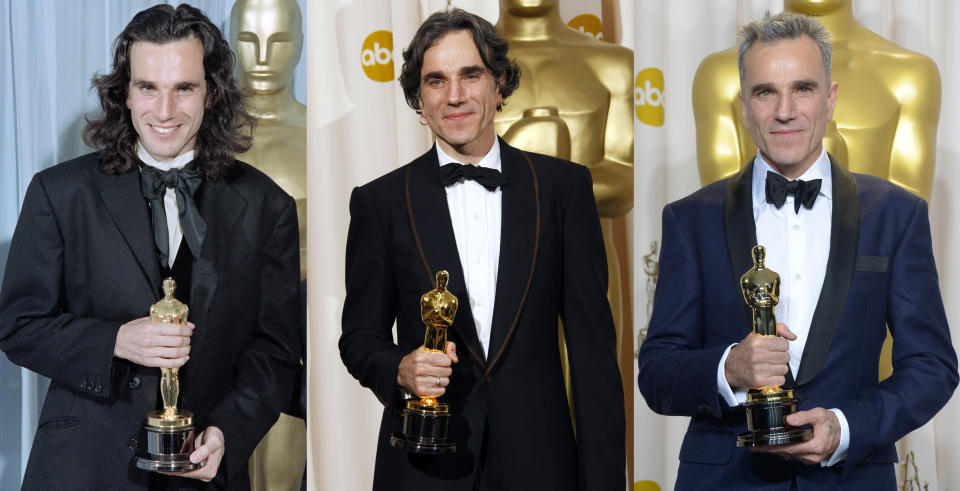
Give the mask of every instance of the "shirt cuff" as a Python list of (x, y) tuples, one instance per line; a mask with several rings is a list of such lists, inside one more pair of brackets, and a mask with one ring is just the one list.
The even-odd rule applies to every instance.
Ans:
[(828, 410), (832, 412), (837, 416), (840, 425), (841, 437), (837, 448), (830, 458), (820, 463), (821, 467), (829, 467), (845, 460), (849, 446), (849, 425), (844, 415), (841, 410), (834, 408)]
[(745, 388), (734, 388), (730, 386), (725, 377), (725, 372), (724, 368), (726, 359), (732, 347), (736, 346), (737, 342), (727, 347), (722, 356), (719, 363), (717, 373), (717, 378), (718, 394), (722, 397), (729, 407), (735, 407), (745, 402), (748, 390)]

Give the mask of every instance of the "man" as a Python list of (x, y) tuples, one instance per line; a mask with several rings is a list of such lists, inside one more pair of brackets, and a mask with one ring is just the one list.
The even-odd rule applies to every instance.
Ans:
[[(895, 486), (896, 440), (929, 420), (948, 400), (958, 382), (957, 366), (939, 290), (925, 201), (884, 180), (848, 172), (823, 151), (823, 135), (836, 103), (838, 85), (830, 79), (831, 47), (826, 30), (813, 18), (785, 12), (744, 26), (739, 51), (742, 116), (759, 150), (753, 162), (733, 177), (712, 184), (664, 209), (659, 283), (650, 328), (639, 357), (639, 388), (652, 409), (663, 414), (693, 416), (681, 449), (677, 489), (749, 488), (754, 489), (889, 489)], [(800, 394), (800, 411), (785, 418), (788, 425), (812, 427), (813, 438), (805, 442), (748, 449), (735, 448), (736, 435), (747, 431), (743, 408), (747, 388), (778, 385), (793, 389)], [(766, 266), (781, 275), (780, 301), (776, 308), (778, 337), (750, 335), (751, 316), (737, 283), (752, 265), (751, 248), (755, 243), (766, 246)], [(877, 379), (879, 356), (887, 325), (894, 335), (893, 376), (879, 383)]]
[[(346, 296), (340, 345), (342, 359), (351, 373), (384, 403), (374, 481), (374, 489), (510, 490), (515, 489), (623, 489), (625, 452), (623, 398), (616, 361), (614, 327), (606, 294), (606, 267), (600, 227), (588, 169), (566, 161), (516, 150), (498, 138), (493, 127), (494, 114), (519, 83), (518, 66), (507, 57), (508, 46), (491, 24), (474, 15), (455, 9), (433, 14), (420, 27), (405, 52), (400, 79), (407, 101), (436, 135), (437, 144), (418, 159), (353, 191), (346, 261)], [(388, 444), (391, 434), (400, 431), (403, 397), (438, 396), (454, 412), (448, 436), (457, 444), (456, 453), (437, 456), (409, 454)], [(419, 307), (421, 295), (432, 290), (435, 271), (449, 271), (449, 290), (460, 302), (444, 353), (421, 351), (425, 330)], [(569, 348), (576, 422), (574, 431), (565, 394), (557, 343), (558, 315), (563, 321)], [(390, 329), (396, 320), (397, 342)]]
[[(227, 42), (204, 14), (191, 6), (159, 5), (138, 13), (115, 41), (113, 72), (94, 78), (104, 113), (84, 128), (85, 141), (99, 151), (38, 172), (28, 189), (12, 241), (0, 301), (0, 346), (12, 361), (52, 379), (23, 481), (23, 489), (123, 489), (199, 487), (248, 488), (247, 458), (289, 398), (299, 357), (298, 322), (299, 269), (296, 214), (293, 200), (263, 174), (232, 157), (250, 146), (249, 117), (235, 81), (233, 57)], [(137, 469), (134, 454), (145, 445), (142, 428), (147, 412), (158, 408), (159, 367), (179, 367), (180, 408), (192, 411), (198, 433), (190, 461), (206, 463), (200, 469), (164, 475)], [(188, 326), (153, 323), (146, 314), (160, 296), (161, 280), (168, 275), (177, 280), (177, 297), (191, 307)]]

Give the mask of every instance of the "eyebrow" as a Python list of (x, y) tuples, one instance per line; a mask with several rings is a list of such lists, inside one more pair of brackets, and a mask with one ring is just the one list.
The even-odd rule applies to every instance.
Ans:
[[(180, 82), (175, 85), (175, 89), (193, 89), (197, 88), (201, 85), (197, 82), (183, 81), (185, 82)], [(135, 80), (131, 83), (136, 87), (146, 88), (155, 87), (156, 84), (154, 82), (145, 80)]]
[[(460, 68), (459, 75), (464, 75), (474, 73), (482, 73), (486, 70), (483, 66), (477, 65), (472, 65)], [(445, 78), (444, 72), (439, 71), (433, 71), (427, 73), (423, 75), (423, 80), (436, 79), (441, 79)]]
[[(790, 84), (790, 87), (794, 89), (801, 88), (810, 88), (815, 89), (819, 87), (819, 83), (817, 81), (810, 79), (803, 79), (795, 81)], [(771, 83), (762, 83), (752, 86), (750, 92), (752, 95), (765, 90), (776, 91), (776, 87)]]

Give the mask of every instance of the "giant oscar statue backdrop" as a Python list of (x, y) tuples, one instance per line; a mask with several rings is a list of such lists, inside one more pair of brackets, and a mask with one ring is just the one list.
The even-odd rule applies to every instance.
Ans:
[[(231, 11), (230, 37), (239, 62), (239, 81), (248, 91), (248, 108), (258, 120), (253, 135), (253, 146), (238, 158), (251, 164), (267, 174), (295, 199), (300, 230), (300, 255), (301, 281), (306, 277), (306, 107), (294, 98), (291, 83), (303, 44), (302, 14), (295, 0), (238, 0)], [(306, 463), (306, 433), (304, 420), (281, 413), (278, 421), (257, 447), (250, 461), (251, 486), (256, 490), (299, 490)]]
[(515, 58), (521, 68), (521, 84), (495, 119), (496, 131), (510, 144), (521, 149), (560, 157), (589, 167), (604, 235), (609, 275), (608, 294), (617, 328), (617, 351), (619, 356), (623, 335), (623, 296), (621, 290), (621, 264), (613, 245), (613, 219), (625, 215), (633, 207), (633, 53), (629, 49), (604, 42), (569, 27), (562, 21), (557, 0), (500, 0), (500, 12), (497, 27), (510, 44), (510, 57)]
[[(854, 18), (850, 0), (784, 0), (784, 9), (817, 17), (833, 35), (832, 77), (839, 85), (839, 94), (833, 120), (828, 122), (824, 139), (825, 149), (850, 171), (884, 177), (929, 201), (933, 181), (936, 137), (941, 93), (939, 72), (931, 58), (902, 48), (863, 27)], [(740, 88), (737, 61), (737, 48), (733, 47), (710, 55), (702, 62), (694, 78), (693, 101), (697, 133), (697, 154), (701, 183), (706, 184), (735, 173), (756, 155), (756, 147), (743, 123), (738, 96)], [(891, 371), (891, 341), (888, 335), (881, 360), (880, 377), (885, 378)]]

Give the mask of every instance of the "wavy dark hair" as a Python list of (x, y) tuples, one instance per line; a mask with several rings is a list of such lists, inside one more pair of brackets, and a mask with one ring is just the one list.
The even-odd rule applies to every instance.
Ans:
[(126, 107), (130, 78), (130, 50), (135, 43), (144, 42), (162, 44), (195, 36), (202, 44), (208, 108), (204, 110), (203, 119), (196, 140), (196, 159), (206, 177), (216, 180), (225, 177), (234, 164), (234, 155), (248, 150), (252, 144), (252, 131), (256, 120), (246, 109), (243, 92), (238, 86), (234, 73), (235, 60), (229, 44), (220, 31), (201, 10), (184, 3), (175, 8), (166, 4), (160, 4), (137, 13), (114, 42), (113, 70), (109, 73), (94, 75), (91, 86), (97, 90), (102, 110), (100, 117), (87, 123), (83, 131), (83, 141), (100, 152), (101, 169), (108, 174), (124, 172), (137, 162), (137, 134), (132, 123), (130, 110)]
[(507, 58), (509, 44), (500, 34), (494, 25), (482, 18), (458, 8), (440, 11), (431, 15), (420, 25), (408, 47), (402, 53), (404, 61), (399, 79), (407, 104), (419, 114), (421, 113), (420, 101), (421, 75), (424, 53), (442, 37), (451, 32), (465, 30), (471, 33), (485, 67), (490, 70), (503, 98), (506, 99), (519, 86), (520, 68), (516, 61)]

